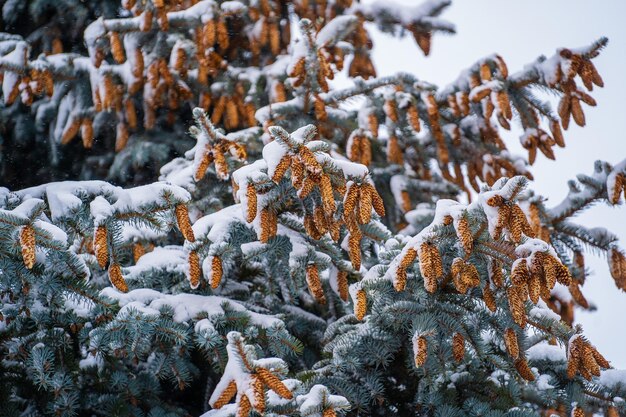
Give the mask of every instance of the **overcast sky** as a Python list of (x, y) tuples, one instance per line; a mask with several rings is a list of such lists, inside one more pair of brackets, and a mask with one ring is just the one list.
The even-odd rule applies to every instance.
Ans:
[[(399, 40), (383, 34), (373, 33), (374, 59), (379, 76), (401, 71), (411, 72), (423, 80), (442, 86), (454, 80), (461, 70), (469, 66), (481, 57), (497, 52), (503, 57), (512, 73), (518, 70), (541, 54), (552, 55), (558, 47), (576, 47), (586, 45), (602, 36), (609, 37), (609, 45), (594, 62), (605, 81), (605, 89), (594, 89), (592, 94), (599, 104), (596, 108), (584, 107), (587, 123), (586, 128), (580, 128), (573, 123), (565, 134), (566, 149), (555, 148), (557, 161), (551, 161), (539, 154), (532, 171), (536, 179), (531, 187), (548, 198), (547, 207), (555, 206), (567, 193), (567, 181), (579, 173), (592, 173), (594, 160), (601, 159), (614, 164), (626, 158), (626, 135), (624, 131), (626, 112), (623, 102), (626, 97), (626, 0), (607, 0), (600, 2), (584, 0), (453, 0), (453, 5), (441, 16), (457, 25), (457, 34), (452, 36), (440, 35), (434, 37), (430, 56), (425, 58), (411, 37)], [(616, 288), (609, 273), (605, 258), (589, 255), (586, 263), (593, 273), (582, 290), (590, 301), (599, 304), (595, 313), (577, 313), (577, 320), (583, 325), (585, 333), (615, 367), (626, 369), (626, 294)], [(614, 208), (603, 205), (597, 205), (573, 220), (587, 226), (604, 226), (620, 237), (621, 247), (626, 247), (626, 209), (624, 205)], [(507, 145), (513, 152), (525, 154), (515, 134), (508, 138)], [(393, 0), (408, 5), (420, 4), (421, 0)]]

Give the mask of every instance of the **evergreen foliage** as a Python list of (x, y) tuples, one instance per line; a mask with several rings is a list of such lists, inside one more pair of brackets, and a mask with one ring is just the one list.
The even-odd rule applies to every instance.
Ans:
[[(604, 84), (592, 61), (608, 42), (603, 38), (584, 48), (558, 50), (511, 74), (499, 54), (480, 59), (443, 89), (405, 73), (377, 78), (370, 56), (369, 23), (401, 37), (410, 33), (427, 56), (434, 33), (454, 33), (454, 25), (440, 18), (450, 1), (432, 0), (411, 8), (386, 2), (249, 0), (124, 0), (119, 10), (109, 2), (7, 2), (3, 5), (3, 27), (13, 33), (0, 33), (4, 133), (0, 150), (2, 176), (16, 185), (0, 191), (0, 413), (9, 416), (322, 416), (577, 416), (600, 411), (611, 417), (626, 413), (626, 373), (614, 370), (574, 321), (574, 309), (590, 307), (581, 289), (587, 277), (583, 254), (590, 250), (606, 254), (616, 287), (626, 290), (626, 258), (611, 231), (575, 225), (571, 217), (598, 202), (619, 205), (626, 190), (626, 160), (614, 165), (598, 160), (591, 173), (570, 181), (568, 197), (554, 207), (532, 192), (530, 167), (540, 153), (553, 160), (553, 146), (565, 146), (563, 131), (571, 122), (586, 124), (581, 103), (596, 105), (587, 91)], [(518, 122), (529, 159), (511, 154), (499, 134)], [(43, 157), (46, 174), (16, 179), (15, 167)], [(57, 33), (67, 19), (78, 19), (85, 47), (77, 46), (76, 33)], [(535, 94), (547, 90), (561, 97), (557, 112)], [(332, 79), (343, 70), (352, 81), (348, 88), (333, 88)], [(62, 53), (55, 39), (76, 48)], [(18, 22), (30, 17), (33, 24), (18, 30)]]

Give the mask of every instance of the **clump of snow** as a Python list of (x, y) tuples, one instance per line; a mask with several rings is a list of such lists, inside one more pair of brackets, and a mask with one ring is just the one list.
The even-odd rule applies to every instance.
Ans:
[(137, 310), (147, 315), (158, 315), (160, 310), (165, 307), (170, 307), (174, 312), (173, 319), (177, 322), (185, 322), (196, 319), (202, 314), (206, 314), (209, 318), (214, 316), (223, 315), (224, 311), (222, 305), (228, 305), (231, 310), (248, 313), (252, 323), (264, 328), (283, 325), (282, 320), (272, 316), (253, 312), (248, 310), (241, 304), (223, 297), (181, 293), (182, 294), (164, 294), (158, 291), (150, 289), (136, 289), (124, 294), (111, 287), (107, 287), (101, 291), (101, 295), (118, 301), (122, 308), (118, 314), (123, 315), (131, 309)]
[(566, 353), (563, 347), (556, 345), (551, 345), (546, 342), (540, 342), (530, 347), (526, 352), (528, 360), (533, 361), (539, 361), (543, 360), (553, 362), (566, 362)]

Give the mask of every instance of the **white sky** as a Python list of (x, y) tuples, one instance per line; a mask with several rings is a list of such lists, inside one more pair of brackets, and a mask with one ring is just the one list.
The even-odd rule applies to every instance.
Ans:
[[(583, 0), (455, 0), (442, 17), (456, 24), (457, 34), (452, 36), (440, 35), (433, 37), (430, 57), (424, 57), (411, 36), (401, 40), (371, 31), (374, 43), (374, 60), (379, 76), (402, 71), (411, 72), (421, 79), (442, 86), (454, 80), (462, 70), (484, 56), (497, 52), (504, 58), (512, 74), (542, 54), (549, 56), (559, 47), (576, 47), (586, 45), (602, 36), (609, 37), (609, 45), (594, 62), (605, 82), (605, 89), (596, 89), (591, 93), (598, 103), (596, 108), (584, 107), (587, 123), (586, 128), (580, 128), (572, 122), (568, 131), (564, 132), (566, 149), (554, 148), (557, 161), (551, 161), (540, 154), (531, 170), (536, 179), (531, 188), (548, 198), (547, 207), (555, 206), (567, 193), (567, 181), (579, 173), (592, 173), (594, 160), (601, 159), (615, 164), (626, 157), (626, 138), (623, 131), (626, 116), (623, 101), (626, 97), (626, 26), (623, 18), (626, 14), (626, 0), (606, 0), (600, 3)], [(576, 317), (590, 339), (616, 368), (626, 368), (626, 294), (616, 288), (610, 275), (605, 259), (589, 254), (586, 258), (588, 267), (592, 272), (583, 290), (589, 301), (598, 304), (598, 311), (591, 313), (576, 312)], [(593, 207), (573, 220), (589, 227), (604, 226), (620, 237), (622, 247), (626, 247), (626, 207), (613, 208), (602, 204)], [(525, 153), (514, 134), (506, 144), (515, 153)], [(422, 0), (393, 0), (406, 5), (421, 4)]]

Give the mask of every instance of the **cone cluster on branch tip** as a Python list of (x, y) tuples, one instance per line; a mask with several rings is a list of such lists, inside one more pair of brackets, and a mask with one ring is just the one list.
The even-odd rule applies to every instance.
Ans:
[[(272, 370), (259, 365), (255, 365), (256, 359), (249, 356), (249, 349), (244, 343), (240, 335), (233, 336), (232, 331), (229, 335), (229, 351), (228, 366), (235, 366), (241, 369), (232, 373), (227, 369), (216, 389), (211, 396), (210, 405), (215, 409), (220, 409), (230, 402), (237, 393), (237, 416), (246, 417), (253, 410), (260, 414), (264, 414), (266, 409), (266, 390), (273, 390), (281, 399), (290, 400), (295, 397), (292, 392)], [(237, 361), (236, 365), (233, 361)]]
[(488, 199), (487, 204), (498, 209), (498, 218), (494, 234), (494, 238), (498, 240), (504, 229), (509, 233), (510, 238), (516, 243), (520, 241), (523, 234), (529, 237), (534, 237), (535, 235), (530, 225), (526, 216), (518, 204), (507, 201), (500, 195), (496, 195)]
[[(0, 63), (6, 111), (36, 115), (37, 142), (49, 131), (56, 160), (63, 161), (78, 149), (110, 178), (127, 175), (127, 170), (161, 166), (171, 154), (181, 155), (161, 168), (159, 182), (129, 190), (102, 182), (52, 184), (12, 193), (0, 188), (0, 230), (10, 230), (10, 248), (0, 238), (0, 254), (17, 262), (16, 274), (0, 274), (0, 293), (8, 300), (0, 315), (9, 338), (7, 366), (24, 363), (17, 373), (45, 392), (47, 409), (65, 407), (79, 416), (92, 406), (89, 394), (74, 407), (66, 405), (110, 379), (109, 367), (114, 366), (116, 382), (98, 406), (116, 410), (115, 398), (129, 398), (128, 413), (192, 414), (213, 407), (205, 416), (267, 414), (331, 417), (344, 414), (399, 415), (426, 412), (461, 415), (470, 408), (492, 413), (583, 413), (581, 406), (616, 416), (625, 406), (613, 400), (624, 395), (595, 376), (610, 365), (572, 324), (574, 307), (590, 308), (582, 287), (587, 278), (582, 250), (587, 245), (606, 253), (616, 286), (626, 289), (626, 258), (611, 233), (572, 224), (570, 218), (597, 200), (618, 204), (626, 188), (626, 164), (597, 163), (593, 176), (578, 176), (566, 199), (555, 207), (523, 187), (531, 176), (526, 159), (510, 153), (500, 133), (520, 122), (531, 165), (539, 152), (552, 159), (571, 118), (584, 125), (583, 104), (596, 103), (576, 82), (589, 89), (603, 83), (591, 61), (607, 41), (541, 58), (513, 74), (499, 54), (481, 59), (442, 89), (404, 73), (378, 79), (370, 56), (372, 23), (383, 32), (411, 35), (427, 55), (435, 32), (453, 32), (452, 26), (438, 17), (450, 1), (432, 0), (419, 7), (391, 5), (387, 2), (243, 0), (239, 2), (204, 0), (123, 0), (124, 11), (91, 23), (85, 38), (89, 59), (73, 54), (37, 55), (22, 38), (0, 35)], [(59, 352), (36, 320), (49, 314), (81, 353), (87, 352), (95, 358)], [(567, 374), (554, 358), (537, 359), (533, 346), (567, 347)], [(53, 295), (68, 293), (95, 305), (89, 312), (73, 311), (75, 304)], [(554, 112), (534, 94), (546, 89), (560, 96), (559, 110)], [(178, 133), (191, 112), (196, 122), (188, 131), (196, 143), (192, 149)], [(330, 82), (345, 66), (354, 83), (343, 89)], [(34, 199), (45, 208), (29, 216), (15, 205)], [(522, 391), (490, 403), (484, 391)], [(54, 353), (42, 369), (34, 369), (39, 353), (49, 349)], [(29, 290), (46, 307), (31, 316)], [(20, 388), (12, 393), (18, 408), (30, 401)], [(116, 184), (151, 180), (142, 174)], [(291, 25), (299, 19), (300, 36), (292, 36)], [(477, 203), (457, 203), (464, 192)], [(330, 391), (345, 395), (339, 408)], [(199, 389), (214, 395), (199, 401)], [(102, 126), (115, 126), (110, 138)]]
[(190, 133), (198, 138), (198, 143), (196, 147), (194, 158), (195, 166), (194, 179), (197, 183), (204, 178), (211, 163), (214, 163), (216, 175), (220, 179), (225, 180), (229, 178), (229, 166), (227, 158), (228, 154), (238, 161), (245, 161), (247, 154), (245, 145), (236, 142), (229, 139), (219, 131), (215, 129), (214, 124), (207, 116), (205, 112), (200, 108), (194, 109), (194, 116), (196, 120), (196, 125), (190, 129)]
[(593, 376), (600, 376), (600, 369), (610, 368), (610, 364), (597, 350), (594, 346), (593, 346), (580, 335), (575, 335), (569, 341), (567, 353), (567, 375), (570, 379), (579, 374), (589, 381)]
[(460, 293), (465, 294), (469, 288), (479, 287), (480, 281), (479, 273), (474, 265), (459, 258), (455, 258), (451, 266), (451, 272), (453, 279), (454, 286)]
[(369, 166), (372, 160), (372, 150), (371, 139), (366, 131), (362, 129), (356, 129), (351, 135), (348, 140), (348, 146), (347, 144), (346, 154), (350, 160), (364, 165)]

